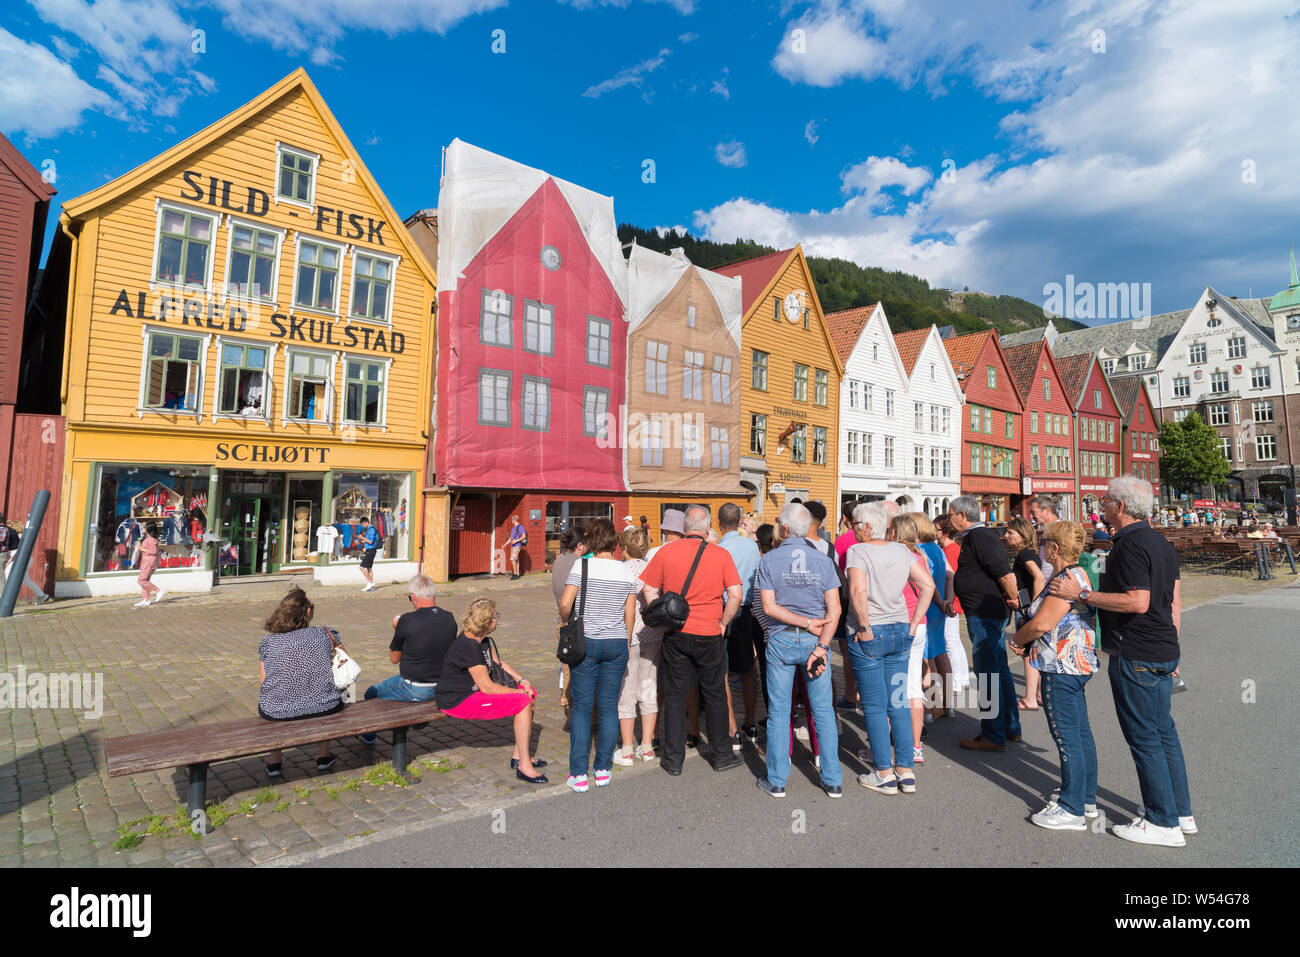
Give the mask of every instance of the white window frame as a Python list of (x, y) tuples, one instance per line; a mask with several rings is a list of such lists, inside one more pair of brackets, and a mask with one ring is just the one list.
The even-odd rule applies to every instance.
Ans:
[[(225, 219), (226, 238), (226, 251), (224, 265), (225, 274), (221, 286), (221, 301), (252, 302), (269, 304), (278, 310), (279, 277), (283, 263), (283, 248), (287, 231), (282, 228), (271, 225), (227, 215)], [(272, 274), (271, 294), (262, 296), (246, 296), (229, 291), (229, 274), (233, 253), (233, 231), (237, 227), (278, 234), (275, 264)]]
[[(1276, 436), (1270, 434), (1266, 435), (1257, 435), (1255, 438), (1255, 449), (1256, 461), (1273, 461), (1277, 460), (1278, 454), (1278, 445)], [(1271, 454), (1266, 455), (1262, 453), (1262, 449), (1265, 443), (1271, 444)]]
[(914, 401), (914, 422), (913, 420), (914, 431), (919, 434), (924, 433), (925, 429), (924, 412), (924, 403), (920, 402)]
[(705, 352), (688, 349), (684, 349), (683, 364), (683, 387), (682, 398), (703, 402), (704, 398), (703, 381), (703, 373), (705, 366)]
[[(315, 210), (315, 194), (320, 171), (322, 156), (318, 154), (277, 141), (271, 198), (273, 203), (278, 204), (283, 203), (310, 210)], [(302, 157), (313, 159), (309, 201), (305, 203), (295, 198), (282, 196), (278, 193), (279, 185), (279, 171), (281, 167), (281, 155), (286, 152), (292, 153)]]
[[(583, 397), (583, 436), (605, 441), (608, 437), (608, 423), (609, 407), (611, 390), (607, 388), (594, 386), (584, 386)], [(587, 408), (589, 397), (597, 395), (603, 396), (603, 403), (597, 402), (593, 414), (594, 430), (587, 430)]]
[(156, 219), (154, 231), (154, 246), (149, 277), (149, 291), (170, 291), (183, 297), (187, 291), (196, 291), (200, 287), (186, 284), (183, 279), (175, 283), (169, 283), (156, 279), (161, 245), (161, 227), (164, 209), (170, 209), (188, 214), (202, 216), (210, 221), (210, 237), (207, 273), (202, 289), (207, 295), (212, 295), (214, 269), (216, 257), (217, 237), (220, 227), (220, 215), (209, 208), (200, 207), (159, 197), (155, 199), (155, 209)]
[(1256, 365), (1250, 369), (1251, 377), (1251, 389), (1264, 389), (1271, 388), (1271, 370), (1269, 366), (1265, 365)]
[[(475, 378), (476, 400), (476, 425), (480, 427), (493, 428), (513, 428), (514, 424), (510, 398), (515, 378), (513, 371), (486, 367), (479, 367)], [(482, 415), (482, 378), (486, 373), (494, 377), (504, 377), (506, 381), (505, 407), (507, 420), (503, 422), (495, 419), (485, 421)], [(494, 396), (494, 414), (495, 412), (495, 394)]]
[[(392, 357), (377, 358), (369, 354), (341, 353), (344, 366), (339, 377), (340, 399), (338, 404), (339, 424), (341, 428), (376, 430), (382, 433), (386, 432), (387, 403), (391, 373)], [(344, 419), (346, 412), (346, 402), (347, 374), (346, 363), (349, 359), (363, 363), (378, 362), (384, 364), (384, 377), (380, 418), (377, 423), (364, 423)]]
[(692, 422), (682, 423), (681, 430), (682, 452), (682, 468), (698, 469), (702, 467), (702, 449), (699, 424)]
[(857, 465), (859, 457), (859, 433), (853, 430), (848, 430), (845, 446), (846, 464), (851, 465)]
[[(1266, 423), (1271, 423), (1275, 422), (1273, 404), (1271, 399), (1264, 400), (1256, 400), (1252, 402), (1252, 421), (1257, 424)], [(1267, 418), (1261, 418), (1261, 412), (1267, 410)]]
[[(524, 297), (521, 315), (521, 332), (520, 347), (523, 352), (529, 354), (550, 357), (556, 355), (557, 337), (556, 308), (554, 304), (548, 304), (541, 301)], [(549, 317), (549, 324), (538, 321), (539, 337), (539, 348), (533, 349), (528, 347), (528, 331), (529, 321), (528, 314), (530, 305), (537, 307), (539, 315), (545, 315)], [(550, 337), (550, 349), (546, 350), (540, 348), (541, 329), (548, 329)]]
[[(1226, 372), (1213, 372), (1210, 377), (1211, 395), (1225, 394), (1229, 392), (1230, 388), (1229, 374)], [(1221, 381), (1223, 388), (1216, 388), (1216, 385)]]
[(1198, 365), (1204, 364), (1207, 360), (1207, 350), (1206, 343), (1202, 342), (1191, 342), (1189, 346), (1188, 360), (1189, 364)]
[(711, 374), (711, 391), (713, 402), (721, 404), (729, 404), (731, 400), (731, 387), (732, 357), (719, 354), (715, 354)]
[(1209, 424), (1213, 426), (1226, 426), (1230, 424), (1230, 418), (1229, 405), (1226, 403), (1213, 403), (1209, 405)]
[[(513, 318), (515, 297), (501, 290), (489, 290), (480, 286), (481, 293), (478, 322), (479, 344), (491, 347), (513, 349), (514, 343)], [(508, 307), (506, 328), (508, 341), (504, 343), (493, 341), (489, 342), (483, 335), (485, 317), (489, 314), (485, 308), (490, 299), (495, 304), (504, 301)], [(490, 314), (496, 319), (500, 318), (501, 314), (495, 311)]]
[[(137, 400), (137, 418), (142, 418), (146, 414), (151, 414), (186, 418), (192, 415), (198, 424), (202, 419), (207, 379), (206, 373), (207, 361), (212, 334), (194, 335), (186, 331), (180, 331), (154, 324), (144, 323), (142, 327), (142, 349)], [(196, 407), (193, 411), (151, 408), (144, 405), (149, 359), (149, 346), (150, 334), (155, 333), (199, 339), (201, 343), (199, 354), (199, 379), (196, 391)]]
[[(587, 315), (586, 336), (584, 342), (584, 355), (586, 364), (601, 368), (612, 368), (612, 342), (613, 324), (611, 320), (592, 315)], [(605, 349), (605, 362), (599, 362), (600, 346), (603, 342)], [(597, 334), (593, 339), (593, 331), (599, 328), (603, 328), (606, 334), (603, 339)], [(597, 361), (593, 361), (591, 357), (593, 340), (596, 344)]]
[[(288, 306), (288, 314), (292, 316), (301, 310), (316, 315), (323, 315), (341, 318), (340, 314), (344, 269), (348, 249), (348, 245), (319, 238), (314, 235), (305, 235), (300, 231), (296, 231), (294, 237), (295, 254), (294, 258), (291, 296)], [(319, 246), (333, 248), (339, 255), (338, 282), (335, 291), (333, 311), (328, 311), (315, 306), (303, 306), (298, 304), (297, 297), (299, 289), (299, 276), (301, 261), (301, 250), (303, 242), (309, 242)]]
[(1183, 398), (1190, 397), (1191, 379), (1187, 376), (1174, 376), (1172, 380), (1172, 395), (1176, 398)]
[[(336, 351), (319, 350), (286, 345), (284, 367), (282, 379), (282, 409), (280, 419), (281, 427), (291, 422), (308, 426), (323, 425), (332, 431), (334, 427), (334, 406), (336, 386), (335, 376), (340, 353)], [(291, 417), (288, 412), (290, 394), (289, 381), (291, 377), (292, 355), (300, 352), (316, 357), (329, 358), (330, 367), (326, 393), (326, 406), (323, 417), (318, 419), (310, 419)]]
[(868, 466), (872, 465), (872, 457), (873, 435), (872, 433), (861, 432), (862, 440), (862, 464)]
[(1232, 462), (1232, 439), (1229, 437), (1219, 437), (1219, 448), (1221, 453), (1227, 461)]
[[(352, 265), (349, 281), (349, 301), (345, 316), (348, 321), (364, 322), (373, 325), (391, 328), (393, 324), (393, 311), (398, 270), (402, 256), (378, 252), (365, 247), (350, 246)], [(357, 259), (360, 255), (389, 262), (391, 269), (385, 313), (388, 319), (381, 320), (366, 316), (360, 316), (352, 313), (352, 298), (356, 288)]]
[(882, 467), (891, 469), (895, 467), (894, 456), (894, 437), (886, 435), (884, 438), (884, 449)]
[[(215, 340), (217, 380), (215, 384), (213, 402), (210, 414), (210, 421), (214, 422), (220, 419), (230, 419), (242, 421), (261, 421), (270, 424), (272, 400), (271, 390), (273, 381), (275, 357), (280, 344), (229, 336), (218, 335)], [(263, 416), (233, 414), (220, 412), (222, 381), (221, 371), (223, 367), (222, 352), (224, 344), (267, 349), (268, 354), (266, 367), (263, 371), (263, 386), (264, 390), (263, 407), (264, 412)]]
[(641, 465), (645, 467), (661, 468), (663, 464), (663, 422), (661, 416), (653, 415), (643, 421), (640, 427)]
[[(521, 375), (519, 426), (521, 430), (539, 433), (549, 433), (551, 429), (552, 405), (551, 378), (532, 375)], [(543, 426), (529, 425), (527, 421), (527, 402), (528, 387), (530, 383), (534, 384), (535, 391), (538, 385), (544, 386), (545, 392), (545, 422)]]
[[(669, 347), (667, 343), (647, 339), (645, 345), (645, 369), (644, 384), (646, 394), (655, 395), (668, 395), (668, 375)], [(662, 388), (651, 388), (651, 372), (653, 368), (654, 374), (654, 384)]]
[(724, 427), (711, 426), (711, 456), (712, 468), (726, 470), (730, 468), (730, 452), (729, 429)]
[(1247, 347), (1246, 337), (1243, 335), (1230, 337), (1227, 341), (1227, 354), (1229, 359), (1246, 357)]

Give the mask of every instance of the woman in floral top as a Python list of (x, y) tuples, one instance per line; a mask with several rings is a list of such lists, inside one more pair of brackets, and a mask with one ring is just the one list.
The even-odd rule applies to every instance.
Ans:
[[(1049, 595), (1044, 588), (1042, 596), (1029, 607), (1033, 617), (1011, 638), (1012, 648), (1041, 673), (1044, 710), (1060, 756), (1062, 784), (1045, 808), (1031, 817), (1033, 824), (1050, 829), (1086, 830), (1086, 818), (1096, 817), (1097, 757), (1086, 708), (1085, 686), (1097, 669), (1095, 610), (1081, 601), (1071, 602)], [(1044, 535), (1043, 558), (1055, 570), (1052, 577), (1073, 576), (1084, 590), (1091, 588), (1087, 575), (1077, 563), (1085, 542), (1085, 530), (1080, 524), (1060, 520), (1048, 526)]]

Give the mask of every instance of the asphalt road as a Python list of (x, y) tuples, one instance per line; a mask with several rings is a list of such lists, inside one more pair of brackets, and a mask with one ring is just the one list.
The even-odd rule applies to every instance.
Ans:
[[(773, 799), (755, 788), (764, 766), (758, 750), (746, 745), (747, 767), (716, 773), (693, 751), (680, 778), (671, 778), (652, 764), (616, 769), (611, 787), (575, 795), (563, 786), (568, 737), (551, 736), (541, 742), (540, 755), (551, 759), (552, 784), (491, 808), (460, 812), (377, 839), (359, 839), (342, 850), (283, 861), (289, 865), (368, 867), (464, 865), (749, 866), (883, 865), (926, 866), (1254, 867), (1298, 865), (1297, 713), (1290, 695), (1300, 684), (1295, 648), (1300, 588), (1292, 585), (1245, 599), (1231, 596), (1193, 609), (1184, 616), (1183, 673), (1190, 690), (1174, 698), (1174, 712), (1188, 764), (1194, 812), (1200, 829), (1181, 850), (1135, 846), (1104, 832), (1047, 832), (1027, 822), (1058, 781), (1058, 756), (1041, 712), (1024, 714), (1024, 742), (992, 756), (961, 751), (956, 741), (975, 732), (977, 720), (970, 711), (932, 725), (916, 794), (886, 797), (859, 787), (854, 778), (863, 769), (854, 755), (865, 739), (860, 714), (840, 720), (845, 797), (835, 802), (823, 795), (806, 749), (799, 745), (785, 800)], [(1104, 669), (1087, 691), (1100, 765), (1099, 804), (1107, 824), (1127, 823), (1141, 801), (1134, 767), (1116, 721)]]

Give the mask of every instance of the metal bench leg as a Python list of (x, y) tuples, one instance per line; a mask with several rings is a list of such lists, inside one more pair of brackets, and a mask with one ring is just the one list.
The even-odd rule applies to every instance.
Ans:
[(406, 748), (407, 740), (407, 727), (394, 728), (393, 745), (393, 756), (392, 761), (395, 769), (400, 773), (405, 772), (407, 764)]
[(192, 833), (204, 835), (212, 832), (205, 805), (208, 763), (197, 763), (189, 766), (188, 816)]

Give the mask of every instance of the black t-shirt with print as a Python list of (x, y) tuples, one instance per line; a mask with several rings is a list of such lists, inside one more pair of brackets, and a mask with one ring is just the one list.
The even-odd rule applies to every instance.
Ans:
[(440, 680), (447, 651), (457, 635), (457, 623), (452, 613), (437, 607), (415, 609), (399, 618), (389, 650), (402, 652), (399, 668), (401, 676), (410, 681), (422, 683), (434, 683)]
[(444, 711), (456, 707), (478, 689), (470, 675), (468, 669), (480, 665), (487, 666), (490, 662), (488, 647), (485, 643), (472, 638), (461, 632), (455, 637), (445, 655), (436, 695), (439, 708)]

